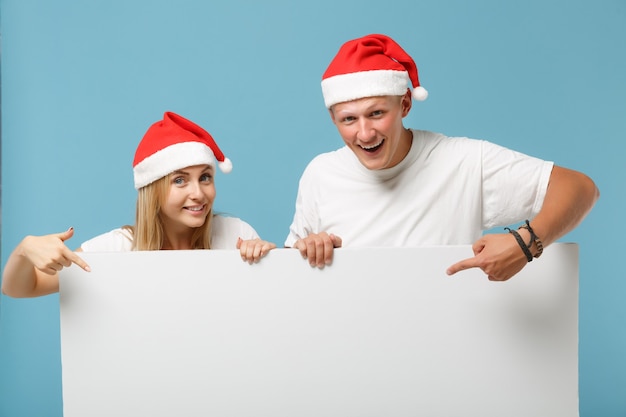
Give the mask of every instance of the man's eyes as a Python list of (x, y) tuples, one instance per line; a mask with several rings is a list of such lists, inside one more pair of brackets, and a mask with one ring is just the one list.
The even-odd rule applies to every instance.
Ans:
[[(369, 113), (369, 117), (379, 117), (385, 114), (383, 110), (376, 110)], [(345, 123), (347, 123), (354, 122), (357, 118), (353, 116), (348, 116), (344, 118), (341, 120)]]

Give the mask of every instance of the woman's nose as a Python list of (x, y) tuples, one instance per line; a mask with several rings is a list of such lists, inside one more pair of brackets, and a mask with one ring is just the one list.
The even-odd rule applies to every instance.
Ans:
[(192, 198), (201, 198), (203, 194), (202, 192), (202, 188), (199, 182), (191, 182), (190, 184), (189, 193)]

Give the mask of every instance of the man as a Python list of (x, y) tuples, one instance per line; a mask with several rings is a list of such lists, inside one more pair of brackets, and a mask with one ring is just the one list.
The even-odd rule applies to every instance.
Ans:
[[(300, 180), (294, 219), (284, 246), (297, 248), (312, 266), (323, 267), (331, 263), (334, 247), (451, 245), (472, 244), (474, 256), (448, 267), (448, 274), (475, 267), (481, 268), (491, 280), (507, 280), (517, 273), (546, 247), (577, 226), (592, 208), (599, 195), (594, 182), (585, 175), (481, 140), (448, 137), (436, 133), (405, 128), (402, 121), (412, 108), (412, 99), (425, 100), (428, 92), (419, 84), (417, 68), (412, 58), (392, 39), (384, 35), (370, 35), (347, 42), (343, 45), (323, 75), (322, 88), (325, 104), (345, 144), (341, 149), (318, 156), (308, 165)], [(483, 230), (524, 222), (520, 228), (507, 228), (508, 233), (483, 235)]]

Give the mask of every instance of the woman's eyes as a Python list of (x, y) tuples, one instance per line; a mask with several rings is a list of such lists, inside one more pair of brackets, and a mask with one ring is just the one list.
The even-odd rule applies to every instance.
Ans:
[[(188, 183), (189, 179), (183, 176), (179, 176), (181, 177), (176, 177), (171, 180), (173, 184), (178, 186), (182, 186)], [(211, 183), (213, 179), (213, 178), (212, 174), (207, 173), (203, 174), (199, 177), (199, 182), (204, 183)]]

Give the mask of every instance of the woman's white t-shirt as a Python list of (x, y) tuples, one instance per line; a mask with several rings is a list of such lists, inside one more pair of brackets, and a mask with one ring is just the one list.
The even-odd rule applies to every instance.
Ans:
[[(236, 249), (236, 244), (239, 237), (245, 240), (255, 239), (259, 237), (256, 231), (249, 224), (238, 218), (218, 215), (214, 215), (212, 222), (212, 229), (211, 248), (216, 249)], [(132, 235), (127, 229), (119, 228), (97, 236), (85, 242), (81, 245), (81, 249), (85, 252), (120, 252), (131, 251), (132, 245)]]

